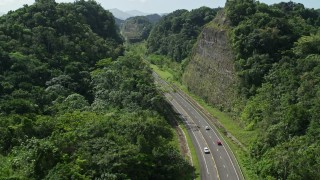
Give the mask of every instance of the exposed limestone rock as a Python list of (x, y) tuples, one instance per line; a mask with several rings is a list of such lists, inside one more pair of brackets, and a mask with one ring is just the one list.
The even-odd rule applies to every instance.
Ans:
[(193, 49), (191, 59), (184, 72), (183, 77), (183, 83), (187, 86), (189, 90), (202, 98), (214, 106), (227, 110), (231, 110), (236, 98), (236, 83), (238, 82), (234, 66), (234, 57), (228, 35), (229, 22), (222, 11), (217, 14), (216, 18), (205, 27), (200, 35), (196, 44)]

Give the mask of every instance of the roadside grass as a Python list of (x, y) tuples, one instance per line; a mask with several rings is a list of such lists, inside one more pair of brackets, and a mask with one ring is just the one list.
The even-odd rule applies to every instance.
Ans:
[[(195, 180), (201, 180), (200, 175), (200, 166), (198, 158), (194, 147), (188, 132), (185, 126), (179, 117), (175, 116), (175, 120), (176, 119), (178, 123), (180, 128), (181, 128), (185, 135), (187, 142), (191, 155), (192, 160), (192, 164), (195, 169)], [(162, 79), (169, 81), (173, 78), (173, 75), (170, 73), (166, 71), (160, 70), (161, 69), (157, 66), (150, 63), (149, 64), (152, 70), (156, 72)], [(179, 142), (177, 142), (178, 139), (177, 134), (178, 133), (174, 132), (174, 137), (175, 141), (171, 143), (175, 143), (176, 145), (174, 146), (179, 146)], [(187, 158), (190, 162), (190, 160), (188, 157)]]
[(197, 180), (201, 180), (200, 175), (200, 166), (198, 158), (194, 147), (188, 132), (187, 131), (186, 127), (185, 126), (185, 125), (180, 122), (179, 123), (181, 128), (186, 136), (187, 141), (189, 149), (190, 149), (190, 151), (192, 159), (193, 166), (195, 169), (195, 179)]
[(177, 133), (175, 129), (173, 128), (171, 128), (171, 131), (173, 135), (173, 137), (169, 144), (175, 148), (175, 149), (181, 153), (180, 151), (179, 138)]
[[(191, 154), (191, 159), (192, 157), (191, 161), (190, 158), (188, 155), (183, 154), (180, 150), (180, 144), (178, 134), (178, 133), (173, 126), (171, 129), (171, 130), (173, 134), (173, 138), (170, 142), (171, 145), (179, 151), (182, 156), (184, 156), (185, 159), (189, 161), (189, 162), (192, 161), (192, 165), (194, 168), (194, 178), (192, 179), (199, 180), (200, 180), (200, 166), (196, 152), (190, 137), (184, 124), (180, 118), (180, 117), (173, 113), (170, 113), (170, 118), (172, 118), (172, 121), (176, 121), (178, 124), (180, 126), (176, 128), (180, 128), (183, 132), (186, 138), (186, 142)], [(172, 108), (170, 111), (173, 112)]]
[(243, 129), (239, 123), (234, 120), (226, 113), (222, 112), (216, 108), (206, 103), (204, 100), (197, 96), (189, 92), (186, 87), (182, 85), (178, 82), (171, 82), (173, 83), (180, 88), (183, 92), (187, 94), (194, 99), (198, 103), (215, 118), (226, 128), (228, 132), (229, 132), (234, 136), (243, 144), (247, 147), (251, 144), (257, 136), (257, 134), (258, 134), (256, 130), (252, 130), (250, 131)]
[[(199, 97), (189, 92), (186, 87), (181, 84), (180, 82), (174, 81), (173, 75), (169, 71), (165, 69), (161, 69), (155, 65), (151, 64), (150, 63), (150, 67), (163, 79), (168, 81), (173, 84), (177, 86), (184, 92), (194, 99), (198, 103), (215, 118), (234, 136), (245, 146), (248, 147), (253, 140), (257, 137), (257, 131), (248, 131), (244, 129), (227, 114), (218, 110), (218, 109), (213, 107), (209, 105), (203, 100)], [(223, 133), (219, 133), (223, 135), (234, 154), (239, 164), (245, 178), (250, 180), (258, 179), (253, 169), (251, 159), (246, 151), (238, 145), (234, 143), (231, 139), (227, 138)], [(220, 130), (219, 128), (216, 129)]]
[(259, 179), (257, 175), (254, 172), (253, 162), (252, 161), (250, 157), (248, 157), (249, 155), (247, 152), (243, 151), (243, 149), (237, 145), (232, 142), (232, 140), (227, 137), (223, 134), (221, 132), (221, 134), (227, 142), (230, 148), (232, 149), (233, 153), (237, 159), (237, 160), (242, 171), (243, 175), (246, 180), (254, 180)]
[[(180, 146), (179, 139), (177, 131), (173, 128), (171, 128), (171, 130), (173, 134), (173, 138), (170, 143), (176, 150), (180, 152), (180, 153), (188, 162), (192, 161), (192, 165), (194, 168), (194, 177), (193, 179), (197, 180), (201, 180), (200, 177), (200, 167), (198, 159), (194, 148), (188, 133), (184, 126), (185, 125), (181, 125), (180, 120), (177, 120), (180, 126), (179, 127), (181, 128), (185, 135), (188, 146), (190, 150), (191, 156), (192, 159), (190, 161), (190, 157), (188, 155), (184, 155), (180, 150)], [(179, 117), (173, 117), (176, 119)]]
[(161, 78), (168, 81), (172, 81), (173, 80), (173, 76), (170, 72), (163, 70), (162, 70), (157, 66), (153, 64), (150, 64), (151, 69), (157, 73)]

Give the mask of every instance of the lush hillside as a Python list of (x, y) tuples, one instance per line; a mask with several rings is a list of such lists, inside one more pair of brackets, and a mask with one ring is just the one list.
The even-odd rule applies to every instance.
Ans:
[(236, 59), (236, 66), (242, 81), (241, 82), (242, 89), (240, 90), (244, 95), (249, 96), (254, 95), (256, 88), (261, 86), (264, 81), (264, 77), (269, 71), (274, 63), (280, 62), (283, 57), (288, 56), (291, 58), (291, 49), (293, 48), (294, 44), (300, 37), (309, 35), (316, 32), (320, 24), (319, 15), (315, 10), (307, 9), (301, 4), (296, 4), (292, 2), (276, 4), (272, 6), (268, 6), (262, 3), (253, 3), (249, 1), (246, 3), (227, 3), (228, 16), (231, 20), (234, 26), (233, 35), (233, 42), (237, 58)]
[[(2, 97), (6, 97), (19, 89), (30, 92), (34, 90), (33, 94), (43, 94), (40, 87), (53, 86), (64, 83), (66, 93), (71, 92), (75, 92), (87, 97), (89, 101), (92, 101), (92, 95), (90, 79), (90, 72), (98, 60), (108, 57), (112, 58), (116, 58), (123, 53), (122, 41), (115, 28), (114, 20), (111, 14), (103, 9), (93, 1), (88, 2), (80, 1), (74, 4), (58, 4), (53, 1), (38, 1), (34, 5), (25, 7), (9, 13), (0, 19), (1, 62), (1, 80), (2, 84), (1, 93)], [(49, 102), (44, 99), (43, 103), (36, 103), (41, 108), (37, 110), (44, 113), (50, 113), (46, 107)], [(10, 110), (6, 110), (6, 114), (19, 107), (12, 106)], [(38, 93), (32, 86), (39, 86)], [(2, 98), (4, 102), (11, 98)], [(56, 95), (65, 95), (57, 93)]]
[(156, 25), (152, 30), (148, 39), (147, 44), (148, 52), (166, 56), (174, 60), (175, 61), (180, 62), (184, 59), (189, 56), (192, 48), (201, 30), (204, 25), (212, 20), (216, 14), (217, 10), (205, 7), (201, 7), (201, 8), (190, 11), (184, 10), (178, 10), (171, 13), (163, 17)]
[(153, 26), (152, 24), (147, 17), (143, 16), (135, 16), (137, 17), (132, 17), (125, 20), (121, 27), (121, 33), (124, 37), (127, 42), (131, 43), (140, 42), (147, 39)]
[(151, 30), (156, 23), (162, 18), (160, 15), (156, 14), (150, 14), (152, 15), (140, 16), (136, 16), (128, 18), (120, 23), (120, 31), (126, 42), (131, 43), (135, 43), (140, 42), (146, 40), (149, 36)]
[(144, 16), (153, 24), (155, 24), (159, 22), (161, 19), (163, 17), (157, 14), (152, 14)]
[(115, 23), (119, 28), (120, 30), (120, 28), (124, 22), (124, 20), (119, 19), (115, 17), (114, 20), (115, 18)]
[(117, 32), (113, 16), (94, 1), (86, 1), (82, 0), (71, 3), (57, 3), (53, 0), (37, 0), (33, 5), (24, 7), (0, 17), (0, 153), (0, 179), (188, 179), (192, 173), (192, 168), (172, 144), (173, 135), (164, 113), (157, 107), (164, 107), (162, 99), (158, 93), (152, 79), (149, 69), (138, 56), (128, 53), (124, 54), (121, 38)]
[(275, 4), (271, 6), (256, 2), (248, 1), (244, 3), (229, 2), (226, 6), (227, 14), (231, 20), (234, 27), (233, 32), (233, 43), (236, 56), (235, 63), (240, 80), (239, 94), (249, 97), (245, 107), (241, 114), (241, 119), (247, 124), (249, 128), (258, 129), (260, 133), (256, 141), (252, 144), (251, 155), (255, 160), (257, 173), (261, 178), (280, 179), (319, 179), (319, 153), (320, 146), (319, 137), (320, 133), (319, 124), (319, 90), (320, 45), (319, 41), (320, 37), (319, 27), (320, 23), (319, 13), (312, 9), (307, 9), (301, 4), (297, 4), (292, 2)]

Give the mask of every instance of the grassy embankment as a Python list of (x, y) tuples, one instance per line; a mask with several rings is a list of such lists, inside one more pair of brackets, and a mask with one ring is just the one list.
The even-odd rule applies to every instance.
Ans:
[[(192, 142), (185, 125), (184, 125), (182, 121), (178, 115), (174, 113), (171, 114), (171, 115), (173, 119), (177, 122), (178, 122), (179, 127), (183, 132), (185, 136), (187, 143), (187, 145), (190, 151), (191, 157), (192, 158), (190, 161), (189, 157), (184, 154), (182, 154), (186, 156), (184, 157), (187, 158), (189, 162), (191, 161), (195, 171), (194, 173), (195, 177), (196, 180), (200, 180), (200, 166), (196, 152)], [(178, 136), (177, 132), (175, 131), (176, 133), (174, 133), (175, 135), (173, 143), (175, 143), (175, 145), (179, 146)], [(173, 113), (173, 110), (172, 111)]]

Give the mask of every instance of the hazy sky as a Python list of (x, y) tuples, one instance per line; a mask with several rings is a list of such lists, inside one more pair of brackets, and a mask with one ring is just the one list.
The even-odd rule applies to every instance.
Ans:
[[(191, 10), (202, 6), (215, 7), (223, 7), (226, 0), (95, 0), (99, 3), (106, 9), (117, 8), (121, 10), (137, 10), (148, 13), (168, 13), (178, 9), (186, 9)], [(5, 13), (10, 10), (14, 10), (21, 7), (25, 4), (33, 4), (35, 0), (0, 0), (0, 12)], [(307, 7), (316, 9), (320, 8), (320, 0), (291, 0), (294, 2), (298, 2), (303, 4)], [(272, 4), (281, 2), (281, 0), (264, 0), (260, 0), (260, 1), (268, 4)], [(56, 2), (74, 2), (74, 0), (56, 0)], [(283, 1), (287, 2), (290, 0), (282, 0)]]

